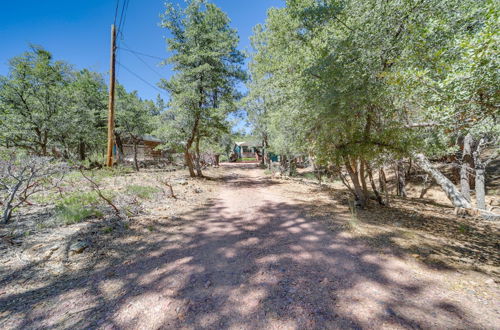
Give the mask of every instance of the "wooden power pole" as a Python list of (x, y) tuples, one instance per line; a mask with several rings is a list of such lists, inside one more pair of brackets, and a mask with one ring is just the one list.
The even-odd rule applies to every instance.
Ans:
[(107, 153), (107, 157), (106, 164), (109, 168), (113, 166), (113, 160), (114, 138), (114, 115), (115, 81), (115, 62), (116, 40), (116, 32), (114, 23), (111, 27), (111, 49), (110, 72), (109, 100), (108, 105), (108, 130)]

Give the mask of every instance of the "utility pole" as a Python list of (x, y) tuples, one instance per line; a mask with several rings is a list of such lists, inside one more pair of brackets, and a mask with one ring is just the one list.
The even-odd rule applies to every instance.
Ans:
[(111, 49), (110, 72), (109, 100), (108, 105), (108, 130), (107, 153), (107, 157), (106, 164), (109, 168), (113, 166), (113, 160), (114, 138), (114, 109), (115, 87), (115, 62), (116, 40), (116, 32), (114, 23), (111, 27)]

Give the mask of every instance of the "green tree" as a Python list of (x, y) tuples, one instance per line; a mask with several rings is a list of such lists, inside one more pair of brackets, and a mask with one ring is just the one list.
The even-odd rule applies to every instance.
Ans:
[(51, 147), (55, 147), (58, 136), (58, 127), (64, 120), (65, 111), (69, 105), (67, 98), (61, 97), (71, 80), (71, 70), (68, 64), (61, 61), (54, 61), (51, 54), (40, 46), (32, 46), (30, 50), (19, 56), (12, 58), (9, 62), (9, 72), (7, 77), (0, 77), (0, 106), (1, 116), (0, 144), (6, 147), (14, 147), (24, 149), (36, 155), (48, 155)]
[(116, 90), (117, 99), (116, 102), (116, 133), (119, 137), (120, 140), (125, 139), (131, 142), (133, 146), (133, 156), (134, 166), (137, 171), (139, 171), (138, 157), (138, 145), (146, 134), (150, 134), (154, 129), (151, 111), (151, 106), (150, 102), (141, 100), (138, 96), (137, 91), (135, 91), (128, 93), (122, 85), (118, 84)]
[[(342, 169), (339, 174), (362, 206), (368, 201), (367, 178), (377, 194), (371, 173), (374, 166), (379, 166), (388, 160), (400, 162), (403, 157), (410, 157), (417, 152), (431, 154), (450, 152), (446, 140), (451, 137), (449, 131), (432, 129), (432, 125), (447, 126), (451, 117), (456, 124), (464, 122), (460, 112), (473, 121), (482, 115), (498, 112), (498, 79), (497, 75), (498, 14), (493, 1), (432, 1), (288, 0), (285, 8), (269, 10), (265, 26), (257, 26), (253, 40), (254, 52), (251, 63), (250, 101), (260, 127), (265, 127), (273, 149), (285, 155), (297, 152), (313, 155), (316, 161), (325, 166)], [(465, 200), (456, 189), (443, 180), (443, 187), (460, 202)]]
[(59, 132), (58, 143), (71, 153), (77, 155), (78, 159), (82, 161), (86, 159), (89, 153), (96, 153), (103, 150), (106, 143), (106, 136), (107, 94), (107, 87), (102, 76), (99, 74), (85, 69), (75, 73), (72, 80), (61, 96), (67, 97), (69, 105), (65, 112), (64, 120), (56, 127)]
[(237, 50), (238, 40), (237, 32), (229, 26), (229, 19), (225, 13), (213, 4), (203, 0), (190, 0), (185, 8), (176, 7), (170, 3), (166, 3), (166, 10), (162, 17), (162, 26), (170, 31), (170, 36), (167, 40), (168, 48), (173, 54), (167, 61), (172, 64), (176, 73), (169, 81), (163, 80), (160, 85), (170, 93), (169, 114), (164, 117), (165, 121), (157, 133), (170, 144), (182, 149), (191, 176), (201, 176), (202, 172), (198, 157), (196, 157), (196, 174), (191, 153), (192, 146), (199, 156), (200, 144), (201, 140), (210, 136), (221, 130), (227, 130), (225, 118), (228, 113), (235, 110), (235, 100), (239, 97), (235, 87), (239, 80), (245, 79), (245, 74), (241, 67), (243, 60), (243, 55)]

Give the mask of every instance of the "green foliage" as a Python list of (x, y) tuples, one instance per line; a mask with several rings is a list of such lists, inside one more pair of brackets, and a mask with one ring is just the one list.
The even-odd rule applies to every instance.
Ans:
[[(100, 181), (107, 178), (120, 177), (135, 172), (129, 167), (119, 165), (111, 168), (106, 167), (96, 170), (84, 171), (95, 180), (99, 182)], [(85, 180), (80, 172), (75, 170), (70, 172), (66, 175), (65, 180), (68, 184), (73, 185), (84, 180)]]
[(122, 85), (118, 84), (116, 88), (116, 96), (117, 94), (116, 107), (117, 116), (116, 125), (116, 132), (125, 138), (127, 138), (133, 141), (139, 140), (143, 135), (150, 134), (153, 129), (153, 115), (156, 111), (150, 101), (141, 100), (138, 95), (137, 91), (135, 91), (128, 93)]
[(226, 119), (228, 113), (236, 110), (235, 100), (239, 97), (236, 87), (237, 82), (245, 78), (245, 74), (241, 67), (243, 60), (243, 56), (237, 48), (239, 39), (235, 30), (229, 26), (229, 17), (216, 6), (203, 0), (189, 0), (185, 8), (177, 7), (170, 3), (166, 3), (166, 10), (162, 17), (162, 26), (168, 30), (171, 35), (167, 39), (168, 48), (173, 54), (168, 60), (176, 73), (170, 80), (162, 80), (161, 87), (168, 91), (171, 97), (168, 104), (169, 110), (164, 113), (156, 134), (169, 144), (165, 147), (179, 151), (188, 152), (194, 143), (207, 139), (214, 141), (219, 134), (228, 132), (228, 123)]
[(111, 233), (113, 231), (113, 227), (111, 227), (107, 226), (109, 227), (104, 227), (102, 230), (103, 233), (108, 234), (106, 233)]
[(91, 217), (100, 217), (104, 214), (97, 208), (102, 202), (96, 192), (92, 191), (90, 192), (77, 192), (69, 194), (56, 203), (56, 217), (66, 225), (77, 223)]
[[(498, 112), (499, 56), (498, 2), (492, 1), (427, 1), (423, 2), (359, 0), (337, 1), (289, 0), (285, 8), (269, 10), (266, 25), (257, 26), (251, 41), (255, 50), (250, 64), (251, 78), (245, 105), (255, 132), (264, 138), (268, 138), (273, 151), (285, 155), (300, 153), (315, 155), (319, 164), (344, 163), (346, 159), (373, 161), (407, 155), (416, 150), (436, 154), (449, 151), (450, 141), (459, 130), (482, 126)], [(410, 129), (411, 125), (433, 122), (433, 125)]]
[(0, 77), (0, 109), (2, 130), (0, 132), (0, 145), (9, 148), (19, 148), (33, 154), (45, 156), (50, 154), (77, 159), (85, 159), (89, 153), (95, 153), (101, 150), (105, 140), (106, 86), (101, 75), (87, 70), (76, 72), (67, 63), (60, 61), (55, 61), (50, 53), (41, 47), (32, 46), (30, 50), (19, 56), (12, 58), (9, 62), (9, 74), (5, 77)]
[(28, 150), (39, 155), (47, 155), (49, 146), (57, 139), (57, 128), (62, 118), (63, 112), (68, 105), (67, 99), (60, 97), (71, 81), (71, 69), (66, 63), (54, 60), (49, 52), (40, 47), (32, 46), (31, 50), (20, 56), (12, 58), (9, 62), (10, 71), (8, 77), (0, 77), (0, 105), (2, 130), (0, 132), (0, 143), (6, 147), (16, 147)]
[(159, 188), (155, 187), (148, 186), (134, 185), (128, 185), (126, 188), (126, 192), (130, 194), (132, 194), (140, 198), (145, 199), (151, 199), (153, 196), (161, 191)]

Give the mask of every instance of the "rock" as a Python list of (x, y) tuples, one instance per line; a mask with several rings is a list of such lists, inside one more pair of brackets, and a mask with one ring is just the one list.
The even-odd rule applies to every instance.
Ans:
[(83, 241), (72, 243), (69, 249), (72, 253), (79, 254), (81, 253), (91, 245), (87, 242)]
[(51, 246), (47, 249), (52, 252), (58, 250), (60, 247), (61, 246), (56, 244)]
[(178, 179), (174, 181), (176, 182), (176, 183), (180, 185), (186, 185), (189, 183), (184, 179)]
[(62, 265), (58, 265), (50, 269), (51, 274), (54, 275), (60, 275), (65, 273), (66, 272), (66, 268)]
[(60, 244), (46, 245), (41, 244), (37, 244), (26, 250), (24, 252), (29, 259), (33, 261), (37, 261), (46, 260), (51, 258), (55, 251), (59, 250), (61, 245)]
[(204, 191), (202, 190), (203, 189), (197, 188), (193, 191), (196, 193), (201, 193)]

